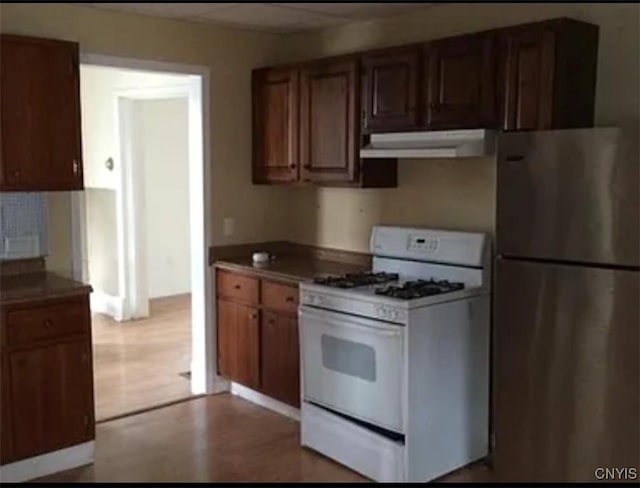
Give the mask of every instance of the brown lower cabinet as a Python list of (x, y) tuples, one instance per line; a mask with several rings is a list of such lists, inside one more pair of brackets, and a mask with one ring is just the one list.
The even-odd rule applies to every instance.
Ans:
[(2, 307), (1, 354), (2, 370), (1, 381), (2, 407), (0, 436), (1, 444), (0, 462), (4, 464), (72, 446), (94, 439), (94, 406), (89, 301), (88, 296), (25, 303)]
[(245, 274), (218, 269), (216, 274), (217, 286), (217, 367), (220, 375), (293, 406), (299, 406), (300, 397), (298, 323), (297, 318), (298, 286), (259, 278)]

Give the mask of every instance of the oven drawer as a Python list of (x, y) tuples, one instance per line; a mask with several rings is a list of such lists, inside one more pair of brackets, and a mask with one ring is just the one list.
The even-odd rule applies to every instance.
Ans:
[(301, 352), (303, 364), (303, 398), (345, 414), (399, 433), (404, 433), (404, 405), (405, 401), (404, 360), (404, 326), (397, 325), (303, 306), (300, 310), (301, 340)]

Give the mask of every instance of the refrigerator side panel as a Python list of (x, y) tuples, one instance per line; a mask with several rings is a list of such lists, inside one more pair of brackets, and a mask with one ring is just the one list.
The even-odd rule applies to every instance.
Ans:
[(640, 348), (639, 272), (545, 264), (499, 259), (497, 263), (494, 334), (495, 388), (495, 447), (494, 468), (501, 481), (597, 481), (594, 474), (597, 467), (637, 467), (640, 456), (640, 381), (638, 352)]
[(499, 136), (497, 165), (496, 246), (499, 255), (579, 262), (636, 266), (640, 264), (639, 215), (639, 164), (637, 139), (616, 128), (604, 128), (512, 133)]

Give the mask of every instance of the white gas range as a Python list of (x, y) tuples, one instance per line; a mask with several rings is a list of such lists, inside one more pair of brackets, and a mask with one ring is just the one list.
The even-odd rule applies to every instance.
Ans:
[(490, 242), (485, 234), (380, 226), (373, 229), (370, 249), (374, 256), (372, 272), (338, 277), (322, 277), (300, 284), (300, 309), (302, 381), (301, 443), (318, 451), (377, 481), (429, 481), (485, 456), (488, 452), (488, 422), (490, 270)]

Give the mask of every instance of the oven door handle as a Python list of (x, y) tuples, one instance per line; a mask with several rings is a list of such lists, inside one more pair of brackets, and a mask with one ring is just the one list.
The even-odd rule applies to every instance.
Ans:
[(383, 336), (391, 337), (400, 336), (402, 331), (400, 330), (390, 330), (377, 327), (370, 327), (349, 322), (342, 322), (338, 323), (333, 321), (326, 321), (325, 323), (334, 327), (334, 328), (341, 327), (346, 327), (359, 330), (363, 332), (370, 333)]
[(387, 326), (375, 324), (368, 325), (356, 323), (349, 320), (341, 320), (323, 313), (311, 313), (301, 310), (300, 313), (302, 320), (306, 317), (322, 321), (322, 325), (329, 325), (335, 328), (342, 327), (346, 327), (358, 330), (362, 332), (390, 337), (401, 336), (403, 331), (403, 327), (398, 325), (391, 326)]

